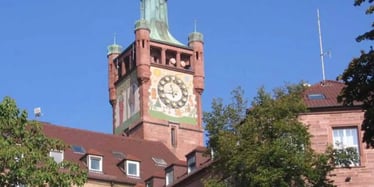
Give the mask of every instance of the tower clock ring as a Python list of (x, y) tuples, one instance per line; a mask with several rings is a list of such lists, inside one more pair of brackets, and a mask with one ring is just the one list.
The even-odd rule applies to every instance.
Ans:
[(186, 86), (184, 82), (179, 78), (173, 75), (166, 75), (159, 80), (158, 85), (158, 95), (161, 101), (167, 106), (175, 109), (183, 107), (186, 103), (188, 99), (188, 91)]

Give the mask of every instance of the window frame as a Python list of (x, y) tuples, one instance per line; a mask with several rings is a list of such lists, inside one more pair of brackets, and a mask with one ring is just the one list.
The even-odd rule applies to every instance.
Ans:
[[(360, 138), (360, 134), (358, 126), (338, 126), (332, 128), (332, 137), (333, 149), (337, 149), (338, 150), (352, 147), (356, 149), (357, 150), (358, 160), (356, 164), (356, 162), (351, 164), (350, 166), (356, 167), (361, 166), (361, 160), (362, 162), (361, 155), (362, 157), (361, 152)], [(353, 137), (352, 142), (356, 142), (356, 144), (349, 145), (345, 145), (339, 146), (335, 143), (339, 141), (335, 140), (339, 138), (335, 136), (335, 132), (339, 130), (342, 130), (343, 132), (343, 138), (347, 138), (347, 130), (353, 130), (351, 129), (355, 130), (355, 134)], [(344, 140), (343, 141), (344, 143)]]
[(189, 174), (197, 169), (196, 164), (196, 155), (192, 155), (188, 157), (187, 160), (187, 173)]
[(171, 169), (166, 170), (165, 178), (165, 182), (166, 186), (173, 184), (174, 180), (174, 171), (171, 167)]
[(83, 146), (77, 145), (71, 145), (71, 150), (72, 148), (73, 153), (82, 154), (84, 155), (86, 152), (85, 148)]
[(146, 187), (153, 187), (153, 179), (152, 179), (148, 181), (146, 181)]
[(170, 130), (170, 139), (172, 147), (176, 147), (177, 145), (177, 135), (176, 132), (177, 134), (176, 129), (173, 125)]
[(325, 100), (326, 98), (326, 96), (322, 93), (310, 93), (312, 94), (307, 94), (308, 99), (311, 100)]
[[(88, 155), (88, 165), (89, 171), (102, 172), (103, 170), (103, 157), (101, 156), (92, 155)], [(99, 169), (96, 169), (91, 167), (92, 161), (94, 159), (98, 159), (99, 161)]]
[[(125, 169), (126, 175), (134, 177), (140, 177), (140, 162), (131, 160), (126, 160), (125, 167), (126, 167)], [(136, 174), (131, 174), (129, 171), (129, 164), (135, 164), (136, 166)]]
[[(49, 157), (51, 157), (56, 163), (60, 163), (64, 161), (64, 151), (62, 150), (51, 150), (49, 153)], [(55, 156), (51, 154), (56, 153), (58, 153), (55, 155), (58, 156), (57, 154), (61, 154), (61, 161), (57, 161)]]

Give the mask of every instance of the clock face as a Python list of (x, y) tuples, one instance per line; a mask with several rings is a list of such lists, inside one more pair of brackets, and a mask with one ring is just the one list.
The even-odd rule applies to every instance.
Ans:
[(171, 75), (168, 75), (163, 77), (159, 80), (158, 87), (158, 94), (160, 99), (165, 105), (175, 109), (183, 107), (186, 103), (188, 98), (188, 91), (186, 86), (184, 82), (179, 78), (175, 76)]

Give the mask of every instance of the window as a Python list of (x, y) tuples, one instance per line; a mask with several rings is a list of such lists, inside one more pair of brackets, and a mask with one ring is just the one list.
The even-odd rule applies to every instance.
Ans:
[(113, 157), (119, 160), (123, 160), (125, 157), (124, 153), (115, 151), (112, 151)]
[(196, 169), (196, 157), (194, 156), (190, 156), (187, 161), (188, 170), (188, 174), (192, 172)]
[(89, 166), (89, 170), (93, 171), (97, 171), (102, 172), (102, 160), (103, 160), (101, 156), (95, 156), (89, 155), (89, 160), (88, 158), (89, 162), (88, 164)]
[(150, 180), (146, 182), (146, 187), (153, 187), (153, 180)]
[(152, 157), (152, 159), (154, 162), (156, 166), (166, 167), (167, 165), (166, 161), (164, 159), (160, 158), (158, 158)]
[(321, 100), (325, 99), (325, 95), (321, 93), (318, 93), (314, 94), (308, 94), (308, 99), (311, 100)]
[(166, 185), (171, 185), (173, 182), (174, 174), (173, 169), (168, 169), (166, 172)]
[(72, 145), (71, 147), (74, 153), (83, 154), (87, 153), (86, 152), (85, 149), (81, 146), (76, 145)]
[(140, 177), (138, 176), (140, 176), (139, 172), (140, 174), (139, 169), (139, 162), (135, 161), (126, 161), (126, 174), (130, 176)]
[(50, 151), (49, 156), (53, 158), (56, 163), (61, 163), (64, 159), (64, 152), (62, 151)]
[(333, 129), (333, 137), (334, 149), (338, 150), (339, 151), (349, 148), (353, 148), (357, 155), (356, 157), (349, 159), (350, 164), (348, 165), (354, 166), (358, 166), (359, 164), (360, 152), (359, 154), (358, 136), (358, 132), (356, 127), (353, 127), (349, 128), (339, 128)]
[(176, 138), (176, 130), (173, 126), (171, 129), (171, 135), (170, 133), (171, 137), (171, 145), (174, 147), (176, 147), (177, 143)]

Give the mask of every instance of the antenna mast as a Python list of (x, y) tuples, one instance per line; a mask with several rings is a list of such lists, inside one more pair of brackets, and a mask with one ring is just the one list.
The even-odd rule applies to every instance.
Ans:
[(323, 82), (325, 82), (325, 74), (324, 55), (325, 55), (323, 51), (322, 38), (321, 30), (320, 21), (319, 9), (317, 9), (318, 26), (319, 37), (320, 49), (320, 55), (322, 67), (322, 70)]
[(197, 32), (197, 20), (195, 18), (194, 23), (194, 32)]
[(117, 43), (116, 44), (117, 38), (116, 34), (117, 35), (118, 34), (114, 33), (113, 44), (116, 45)]

